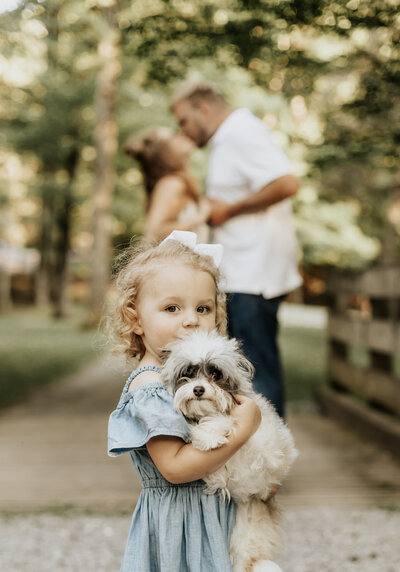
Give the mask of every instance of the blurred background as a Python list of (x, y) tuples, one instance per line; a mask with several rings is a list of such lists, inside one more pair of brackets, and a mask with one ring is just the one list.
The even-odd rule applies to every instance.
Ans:
[[(304, 285), (282, 305), (280, 340), (289, 406), (289, 423), (301, 454), (279, 498), (288, 508), (286, 526), (289, 536), (283, 563), (294, 572), (354, 570), (391, 572), (400, 569), (397, 532), (400, 521), (400, 465), (387, 452), (400, 456), (400, 249), (400, 175), (398, 163), (400, 140), (400, 0), (217, 0), (0, 0), (0, 455), (2, 462), (0, 485), (0, 568), (7, 570), (118, 570), (132, 509), (141, 488), (127, 457), (111, 460), (106, 457), (106, 429), (108, 414), (116, 405), (126, 373), (125, 364), (110, 357), (99, 323), (110, 289), (116, 255), (143, 233), (145, 194), (139, 168), (121, 151), (128, 136), (154, 126), (177, 127), (169, 111), (169, 98), (175, 87), (186, 78), (214, 81), (232, 107), (248, 107), (270, 127), (277, 143), (290, 158), (302, 186), (293, 203)], [(205, 185), (207, 150), (196, 150), (190, 170)], [(361, 431), (361, 439), (320, 414), (313, 397), (325, 411)]]
[[(399, 49), (400, 19), (397, 1), (337, 0), (300, 3), (288, 0), (197, 2), (189, 0), (67, 0), (2, 0), (0, 11), (0, 128), (0, 333), (2, 341), (0, 403), (11, 403), (29, 387), (75, 368), (98, 351), (89, 328), (97, 326), (110, 280), (114, 258), (143, 228), (145, 195), (139, 170), (122, 151), (122, 145), (129, 135), (156, 125), (176, 126), (167, 106), (171, 92), (184, 79), (206, 78), (216, 84), (233, 107), (247, 106), (270, 126), (278, 143), (289, 156), (302, 185), (294, 203), (304, 287), (291, 296), (292, 302), (326, 305), (326, 275), (332, 269), (359, 271), (377, 263), (396, 263), (399, 258), (400, 200), (398, 158), (400, 134)], [(204, 181), (207, 160), (206, 151), (196, 151), (192, 163), (193, 174)], [(41, 362), (39, 373), (32, 371)]]

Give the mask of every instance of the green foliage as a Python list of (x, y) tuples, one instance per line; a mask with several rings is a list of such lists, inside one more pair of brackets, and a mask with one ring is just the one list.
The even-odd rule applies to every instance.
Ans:
[[(97, 61), (89, 70), (82, 65), (82, 54), (89, 58), (95, 54), (96, 43), (87, 18), (79, 19), (82, 10), (77, 2), (68, 3), (61, 0), (49, 0), (44, 3), (27, 3), (12, 13), (13, 27), (4, 29), (2, 44), (15, 47), (9, 61), (10, 69), (14, 68), (14, 77), (8, 90), (1, 94), (5, 112), (0, 117), (0, 123), (7, 136), (7, 150), (19, 154), (21, 165), (34, 156), (34, 165), (26, 187), (25, 201), (29, 204), (29, 220), (21, 213), (19, 222), (30, 228), (25, 243), (40, 249), (42, 256), (42, 266), (47, 274), (48, 286), (45, 290), (56, 304), (62, 300), (62, 282), (58, 279), (63, 272), (72, 234), (78, 230), (74, 224), (78, 218), (70, 216), (81, 204), (80, 196), (74, 189), (82, 151), (91, 141), (93, 126), (85, 111), (92, 104)], [(12, 234), (13, 229), (2, 229), (3, 237)], [(35, 220), (31, 215), (32, 211), (37, 213)]]
[(331, 98), (324, 99), (325, 107), (321, 108), (320, 115), (324, 125), (324, 136), (320, 143), (310, 150), (309, 158), (313, 167), (310, 175), (318, 176), (325, 195), (336, 197), (351, 196), (357, 199), (363, 207), (360, 215), (362, 224), (374, 229), (375, 235), (381, 237), (391, 190), (398, 185), (398, 173), (397, 160), (400, 139), (399, 132), (400, 102), (399, 83), (400, 28), (398, 14), (399, 1), (385, 0), (372, 3), (361, 0), (353, 0), (349, 2), (336, 2), (325, 16), (325, 28), (328, 24), (336, 35), (341, 37), (345, 51), (329, 61), (329, 75), (325, 79), (325, 89), (330, 91)]
[(337, 201), (330, 203), (323, 201), (319, 201), (312, 203), (304, 203), (298, 206), (296, 222), (298, 237), (303, 250), (302, 263), (307, 266), (329, 266), (339, 268), (363, 269), (369, 261), (375, 259), (379, 252), (379, 241), (364, 234), (358, 224), (359, 206), (355, 201)]

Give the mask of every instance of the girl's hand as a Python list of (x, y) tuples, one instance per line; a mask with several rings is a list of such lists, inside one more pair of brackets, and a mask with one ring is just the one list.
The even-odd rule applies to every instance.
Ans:
[(261, 422), (261, 411), (257, 404), (251, 399), (245, 396), (235, 394), (237, 405), (232, 408), (231, 415), (236, 418), (238, 426), (238, 431), (243, 432), (243, 436), (246, 441), (256, 432)]

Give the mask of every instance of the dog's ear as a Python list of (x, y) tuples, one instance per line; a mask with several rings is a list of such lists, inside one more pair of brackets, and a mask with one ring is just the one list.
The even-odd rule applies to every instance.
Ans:
[(245, 376), (250, 380), (253, 378), (255, 370), (254, 366), (251, 363), (243, 354), (240, 354), (237, 364), (238, 367)]
[(242, 345), (240, 341), (236, 338), (231, 338), (229, 341), (233, 348), (236, 354), (237, 360), (236, 364), (241, 373), (251, 381), (254, 375), (255, 369), (251, 363), (245, 356), (242, 349)]

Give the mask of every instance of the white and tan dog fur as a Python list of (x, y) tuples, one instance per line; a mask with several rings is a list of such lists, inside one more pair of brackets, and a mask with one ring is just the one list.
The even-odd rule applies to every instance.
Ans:
[(234, 572), (276, 572), (281, 569), (272, 560), (280, 550), (281, 542), (280, 519), (275, 499), (267, 499), (275, 486), (282, 483), (297, 455), (292, 436), (288, 428), (270, 403), (262, 396), (254, 391), (251, 383), (253, 367), (240, 351), (238, 340), (224, 337), (215, 332), (197, 330), (188, 336), (168, 345), (165, 352), (165, 360), (161, 373), (164, 384), (174, 396), (174, 409), (182, 412), (190, 426), (192, 445), (201, 450), (209, 450), (222, 446), (235, 429), (235, 419), (229, 414), (235, 403), (234, 393), (251, 397), (261, 407), (262, 421), (256, 433), (218, 470), (204, 479), (207, 493), (219, 493), (237, 502), (237, 515), (230, 546), (230, 554)]

